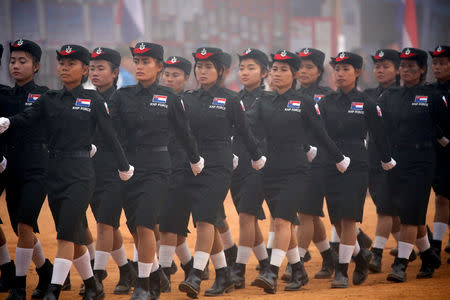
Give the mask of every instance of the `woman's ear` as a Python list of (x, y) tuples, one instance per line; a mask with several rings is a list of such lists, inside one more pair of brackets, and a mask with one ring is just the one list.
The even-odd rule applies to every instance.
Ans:
[(88, 76), (89, 72), (89, 66), (85, 64), (83, 64), (82, 73), (83, 76)]
[(33, 65), (33, 71), (34, 73), (38, 72), (38, 71), (40, 68), (40, 62), (35, 62)]
[(361, 71), (363, 70), (360, 69), (355, 69), (355, 76), (358, 77), (361, 75)]
[(114, 78), (117, 78), (119, 75), (119, 68), (115, 68), (112, 73)]

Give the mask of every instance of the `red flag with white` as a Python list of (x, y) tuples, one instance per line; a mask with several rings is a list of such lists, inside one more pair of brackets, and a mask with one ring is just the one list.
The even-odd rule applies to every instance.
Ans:
[(402, 33), (402, 43), (403, 47), (411, 47), (418, 48), (418, 39), (417, 26), (416, 15), (415, 4), (414, 0), (403, 0), (404, 8), (403, 24)]

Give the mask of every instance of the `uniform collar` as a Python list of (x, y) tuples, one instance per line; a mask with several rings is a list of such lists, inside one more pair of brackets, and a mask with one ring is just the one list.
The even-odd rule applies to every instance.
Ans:
[(200, 95), (207, 94), (211, 96), (215, 96), (220, 88), (219, 84), (216, 84), (209, 89), (210, 90), (204, 90), (201, 86), (200, 90), (200, 94), (202, 94)]
[(81, 83), (80, 85), (69, 91), (64, 87), (61, 91), (61, 92), (60, 96), (67, 95), (65, 94), (69, 95), (74, 96), (72, 97), (77, 98), (84, 89)]
[(154, 94), (155, 90), (156, 91), (158, 84), (156, 80), (155, 81), (155, 82), (149, 86), (147, 87), (142, 86), (141, 83), (138, 83), (136, 86), (135, 94), (136, 94), (147, 91), (151, 94)]
[(347, 93), (344, 93), (339, 87), (338, 91), (340, 94), (345, 95), (351, 97), (353, 95), (357, 94), (358, 92), (358, 90), (356, 86), (352, 89), (352, 90)]
[(260, 87), (258, 87), (251, 91), (249, 91), (246, 89), (245, 88), (240, 91), (240, 97), (251, 97), (256, 98), (260, 97), (262, 93), (262, 88)]
[(114, 85), (112, 86), (103, 92), (100, 92), (97, 90), (102, 97), (106, 100), (109, 100), (112, 94), (115, 92), (116, 88)]
[(319, 87), (318, 82), (314, 82), (311, 86), (307, 87), (300, 86), (299, 91), (304, 92), (312, 92), (316, 91), (318, 87)]
[(294, 96), (295, 96), (296, 92), (293, 88), (291, 88), (288, 90), (283, 94), (278, 94), (278, 92), (276, 93), (276, 97), (274, 97), (274, 100), (279, 98), (284, 99), (282, 98), (287, 99), (288, 99)]
[(25, 91), (25, 93), (29, 93), (30, 91), (36, 87), (36, 85), (34, 81), (32, 79), (31, 81), (22, 86), (20, 86), (16, 84), (15, 85), (12, 90), (13, 94), (15, 94), (19, 93), (23, 91)]

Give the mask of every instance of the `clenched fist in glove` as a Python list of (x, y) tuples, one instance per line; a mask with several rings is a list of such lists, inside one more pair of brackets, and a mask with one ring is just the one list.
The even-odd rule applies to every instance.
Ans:
[(310, 149), (306, 154), (308, 162), (312, 163), (311, 162), (313, 161), (317, 154), (317, 147), (311, 146), (310, 145)]
[(347, 169), (350, 164), (350, 160), (351, 161), (349, 157), (344, 156), (344, 159), (338, 163), (337, 162), (336, 166), (339, 171), (339, 172), (344, 173)]
[(122, 181), (126, 181), (130, 179), (133, 176), (134, 172), (134, 167), (131, 165), (129, 165), (129, 170), (125, 171), (120, 171), (119, 169), (119, 174), (120, 178)]
[(252, 159), (252, 166), (255, 170), (259, 170), (263, 168), (266, 162), (267, 158), (265, 156), (261, 156), (257, 161), (253, 161)]
[(190, 163), (192, 171), (194, 175), (195, 176), (196, 176), (201, 173), (204, 167), (204, 158), (200, 156), (200, 160), (196, 163)]

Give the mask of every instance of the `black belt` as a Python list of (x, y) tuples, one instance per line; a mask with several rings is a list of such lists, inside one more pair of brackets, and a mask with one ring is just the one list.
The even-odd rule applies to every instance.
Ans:
[(128, 147), (126, 151), (131, 153), (134, 152), (166, 152), (168, 151), (168, 147), (166, 146), (157, 146), (143, 145), (139, 145), (134, 147)]
[(46, 144), (30, 143), (25, 143), (25, 144), (5, 145), (5, 151), (7, 152), (11, 152), (19, 150), (38, 151), (43, 150), (47, 150), (47, 146)]
[(420, 143), (402, 144), (394, 144), (392, 147), (396, 149), (428, 149), (433, 147), (433, 145), (431, 142), (428, 142), (424, 143)]
[(60, 151), (50, 151), (49, 156), (49, 157), (53, 159), (58, 158), (90, 158), (90, 152), (88, 151), (74, 151), (70, 152)]
[(364, 140), (354, 140), (348, 139), (350, 140), (336, 140), (335, 142), (336, 144), (345, 145), (343, 144), (349, 145), (353, 145), (364, 146), (365, 144), (364, 145)]

